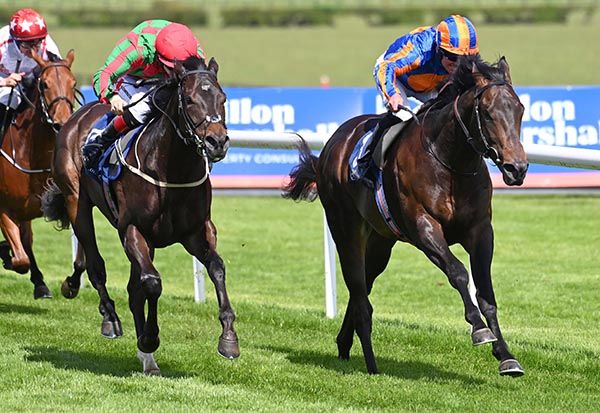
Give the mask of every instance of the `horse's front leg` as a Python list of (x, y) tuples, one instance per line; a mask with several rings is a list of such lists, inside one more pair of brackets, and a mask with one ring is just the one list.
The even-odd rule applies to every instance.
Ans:
[(499, 370), (501, 375), (520, 376), (524, 374), (524, 370), (520, 364), (510, 352), (501, 332), (497, 316), (497, 306), (492, 284), (491, 273), (491, 265), (493, 254), (493, 230), (490, 222), (479, 227), (479, 233), (468, 238), (476, 240), (472, 245), (467, 245), (466, 248), (470, 255), (470, 261), (473, 279), (477, 292), (476, 296), (479, 307), (485, 318), (489, 327), (497, 339), (493, 344), (493, 348), (492, 353), (500, 362)]
[(12, 257), (8, 254), (5, 258), (4, 263), (4, 267), (24, 275), (30, 269), (30, 260), (23, 247), (21, 240), (21, 235), (19, 226), (11, 216), (5, 211), (0, 211), (0, 226), (3, 234), (12, 252)]
[(480, 312), (471, 299), (468, 288), (469, 278), (468, 272), (464, 266), (450, 250), (446, 240), (440, 223), (429, 215), (424, 214), (416, 217), (416, 235), (415, 244), (428, 258), (446, 274), (450, 283), (459, 293), (463, 302), (465, 313), (465, 319), (472, 327), (472, 340), (474, 344), (481, 344), (495, 340), (495, 338), (482, 320)]
[[(161, 374), (154, 360), (153, 354), (158, 348), (160, 344), (157, 311), (158, 300), (162, 292), (162, 284), (160, 276), (152, 261), (154, 252), (138, 228), (133, 225), (127, 225), (124, 229), (119, 231), (125, 251), (132, 265), (128, 287), (130, 309), (133, 315), (136, 328), (137, 337), (138, 357), (143, 364), (145, 374), (154, 375)], [(144, 317), (144, 304), (146, 300), (148, 304), (147, 317)]]
[(31, 224), (31, 221), (26, 221), (21, 223), (19, 227), (20, 231), (20, 236), (24, 250), (28, 257), (30, 262), (30, 279), (34, 286), (34, 299), (45, 298), (52, 298), (52, 295), (44, 281), (42, 273), (39, 268), (36, 261), (32, 246), (33, 242), (33, 236)]
[(237, 335), (234, 329), (235, 314), (231, 306), (226, 287), (225, 267), (222, 259), (216, 251), (217, 237), (217, 232), (213, 222), (207, 219), (203, 231), (196, 233), (182, 243), (186, 250), (200, 261), (206, 268), (209, 276), (215, 287), (219, 308), (219, 317), (222, 327), (222, 333), (219, 339), (218, 349), (218, 353), (226, 358), (233, 359), (239, 357), (240, 353), (239, 345)]

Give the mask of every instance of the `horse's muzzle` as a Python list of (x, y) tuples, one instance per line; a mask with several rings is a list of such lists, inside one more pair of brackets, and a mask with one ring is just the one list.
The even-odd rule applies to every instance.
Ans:
[(225, 157), (230, 145), (230, 139), (226, 134), (222, 137), (217, 137), (213, 135), (206, 135), (205, 140), (206, 152), (209, 159), (213, 162), (217, 162), (221, 161)]
[(528, 168), (529, 164), (525, 161), (526, 162), (520, 162), (506, 163), (502, 164), (502, 173), (503, 179), (506, 184), (510, 186), (519, 186), (523, 184)]

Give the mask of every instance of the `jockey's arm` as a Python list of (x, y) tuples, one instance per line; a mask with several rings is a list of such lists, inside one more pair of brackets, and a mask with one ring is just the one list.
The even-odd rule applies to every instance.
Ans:
[(93, 75), (93, 86), (97, 96), (107, 104), (116, 93), (114, 89), (115, 82), (130, 71), (133, 64), (141, 58), (140, 54), (136, 48), (126, 41), (122, 41), (112, 50), (104, 65)]

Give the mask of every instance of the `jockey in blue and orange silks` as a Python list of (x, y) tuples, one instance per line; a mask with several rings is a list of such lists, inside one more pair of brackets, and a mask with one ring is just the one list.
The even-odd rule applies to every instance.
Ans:
[(374, 76), (376, 84), (385, 101), (392, 112), (397, 112), (400, 105), (407, 105), (407, 97), (414, 97), (423, 102), (435, 97), (437, 85), (455, 71), (458, 56), (478, 54), (479, 50), (476, 29), (468, 18), (458, 15), (453, 15), (448, 17), (436, 26), (420, 27), (394, 41), (388, 48), (377, 60), (374, 70)]
[[(436, 87), (456, 70), (458, 57), (462, 55), (471, 55), (479, 53), (479, 49), (476, 29), (468, 18), (458, 15), (451, 15), (436, 26), (420, 27), (396, 39), (376, 61), (373, 74), (376, 85), (389, 111), (403, 120), (410, 118), (410, 114), (399, 109), (408, 104), (408, 97), (414, 97), (423, 103), (437, 96)], [(365, 149), (358, 160), (359, 167), (357, 173), (350, 175), (352, 179), (363, 180), (370, 163), (371, 153), (383, 131), (399, 120), (396, 116), (384, 116), (374, 131), (369, 131), (371, 141), (364, 145)], [(364, 183), (371, 187), (371, 182), (367, 180)]]

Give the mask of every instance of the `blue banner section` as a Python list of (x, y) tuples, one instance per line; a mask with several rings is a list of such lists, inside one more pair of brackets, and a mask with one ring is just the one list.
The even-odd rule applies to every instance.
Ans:
[[(354, 116), (366, 113), (383, 113), (385, 109), (375, 88), (225, 88), (228, 98), (226, 105), (226, 121), (229, 129), (267, 131), (295, 131), (299, 133), (313, 132), (330, 135), (346, 120)], [(521, 140), (525, 142), (548, 145), (576, 147), (600, 150), (600, 86), (570, 87), (517, 87), (516, 91), (524, 107)], [(258, 176), (286, 176), (298, 160), (296, 151), (288, 150), (231, 148), (226, 158), (215, 166), (213, 176), (241, 175)], [(574, 172), (574, 169), (539, 165), (530, 165), (530, 174)], [(91, 88), (85, 86), (83, 90), (87, 101), (96, 99)], [(413, 107), (418, 104), (414, 100)]]

